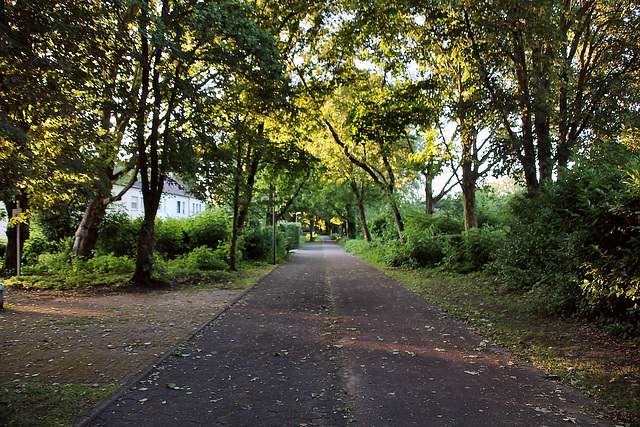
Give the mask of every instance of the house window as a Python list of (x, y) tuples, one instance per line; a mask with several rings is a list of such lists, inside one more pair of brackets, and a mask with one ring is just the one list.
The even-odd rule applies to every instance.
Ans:
[(177, 201), (177, 213), (180, 213), (181, 211), (181, 202), (179, 201)]
[(136, 196), (132, 196), (131, 199), (131, 210), (135, 210), (134, 211), (138, 210), (138, 197)]

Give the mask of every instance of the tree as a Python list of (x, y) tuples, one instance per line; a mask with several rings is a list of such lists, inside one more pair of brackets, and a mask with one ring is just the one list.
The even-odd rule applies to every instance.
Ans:
[[(329, 131), (333, 140), (342, 150), (346, 158), (354, 165), (366, 172), (375, 184), (385, 195), (394, 218), (400, 240), (404, 241), (403, 232), (404, 226), (399, 208), (396, 191), (400, 180), (407, 178), (408, 170), (402, 158), (402, 151), (414, 152), (409, 133), (411, 126), (417, 127), (432, 122), (435, 110), (428, 102), (431, 83), (424, 81), (414, 84), (389, 85), (379, 76), (369, 77), (368, 73), (355, 72), (361, 79), (353, 79), (357, 83), (338, 92), (331, 102), (341, 102), (343, 110), (333, 108), (336, 113), (333, 120), (328, 114), (321, 111), (316, 112)], [(319, 104), (305, 79), (300, 76), (317, 109)], [(343, 137), (332, 122), (343, 120)], [(345, 109), (345, 104), (355, 105)]]
[(33, 0), (35, 1), (1, 2), (0, 7), (0, 146), (0, 194), (10, 216), (19, 199), (23, 214), (20, 219), (13, 220), (7, 231), (8, 243), (3, 270), (6, 271), (16, 265), (16, 223), (20, 223), (22, 241), (28, 237), (28, 221), (31, 211), (45, 211), (57, 201), (69, 200), (77, 183), (85, 180), (84, 169), (77, 155), (82, 149), (82, 133), (84, 126), (81, 115), (76, 108), (78, 91), (86, 79), (81, 58), (87, 57), (86, 37), (90, 39), (93, 4), (85, 3), (78, 5), (59, 1)]
[(592, 133), (608, 134), (619, 129), (624, 120), (615, 121), (607, 120), (614, 114), (622, 119), (635, 113), (638, 103), (637, 94), (624, 82), (637, 80), (640, 67), (640, 48), (637, 42), (637, 29), (640, 22), (640, 11), (636, 2), (624, 0), (607, 1), (589, 0), (572, 2), (550, 1), (532, 4), (509, 0), (488, 3), (472, 0), (459, 2), (451, 9), (464, 31), (461, 35), (470, 41), (472, 54), (484, 87), (489, 95), (506, 133), (504, 153), (507, 158), (515, 158), (520, 164), (528, 189), (537, 189), (542, 181), (549, 180), (569, 164), (571, 156)]
[(196, 110), (199, 100), (215, 101), (228, 88), (233, 87), (238, 79), (254, 83), (250, 89), (267, 97), (274, 89), (274, 82), (281, 82), (282, 68), (273, 37), (261, 30), (255, 21), (255, 16), (250, 8), (238, 2), (228, 1), (184, 4), (167, 0), (156, 3), (146, 2), (141, 4), (136, 19), (137, 34), (133, 34), (140, 71), (140, 88), (135, 101), (135, 119), (133, 133), (141, 178), (145, 214), (139, 237), (136, 267), (133, 280), (140, 285), (151, 285), (154, 245), (154, 221), (165, 181), (170, 171), (181, 172), (190, 167), (195, 168), (195, 154), (188, 151), (202, 138), (192, 121), (199, 117)]
[[(137, 158), (133, 156), (130, 135), (126, 133), (131, 124), (134, 112), (133, 101), (140, 88), (140, 80), (135, 77), (140, 74), (131, 45), (121, 42), (128, 39), (139, 7), (135, 4), (108, 4), (101, 10), (100, 18), (94, 21), (96, 35), (93, 39), (93, 61), (87, 63), (87, 81), (81, 94), (81, 99), (85, 120), (89, 128), (84, 137), (90, 142), (82, 153), (85, 166), (93, 178), (88, 185), (92, 198), (87, 204), (80, 222), (76, 230), (72, 253), (85, 258), (91, 257), (98, 237), (98, 231), (109, 205), (119, 200), (133, 185), (138, 177)], [(118, 181), (128, 182), (119, 194), (112, 194), (113, 185)], [(128, 157), (127, 161), (118, 161)]]

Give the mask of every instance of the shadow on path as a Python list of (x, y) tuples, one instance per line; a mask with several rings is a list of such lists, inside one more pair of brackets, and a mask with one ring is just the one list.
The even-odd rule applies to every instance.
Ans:
[(604, 421), (586, 414), (592, 403), (577, 392), (545, 379), (543, 373), (510, 357), (383, 273), (353, 255), (347, 254), (334, 242), (325, 241), (321, 244), (308, 244), (288, 261), (265, 277), (238, 303), (169, 358), (91, 421), (89, 425), (162, 425), (297, 426), (314, 425), (339, 426), (351, 423), (363, 426), (461, 426), (566, 425), (571, 422), (586, 425), (609, 425)]

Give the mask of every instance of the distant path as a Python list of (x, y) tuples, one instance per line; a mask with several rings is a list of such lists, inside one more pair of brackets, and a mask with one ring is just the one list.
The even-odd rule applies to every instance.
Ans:
[(581, 413), (593, 403), (576, 392), (544, 378), (543, 373), (510, 357), (383, 273), (356, 257), (346, 253), (334, 241), (321, 244), (308, 244), (289, 261), (269, 274), (239, 303), (92, 421), (91, 425), (166, 425), (291, 426), (314, 425), (341, 426), (351, 423), (365, 427), (392, 426), (537, 426), (570, 425), (575, 422), (585, 425), (610, 425), (606, 421)]

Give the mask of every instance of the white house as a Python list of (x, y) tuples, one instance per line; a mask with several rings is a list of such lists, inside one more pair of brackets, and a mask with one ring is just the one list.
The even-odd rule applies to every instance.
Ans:
[[(157, 218), (185, 218), (202, 212), (206, 209), (204, 202), (188, 194), (189, 187), (174, 178), (169, 182), (165, 182), (164, 189), (160, 204), (157, 213)], [(141, 182), (137, 181), (124, 195), (119, 202), (114, 203), (114, 208), (125, 211), (132, 218), (140, 217), (144, 215), (144, 207), (141, 186)], [(117, 195), (124, 187), (123, 183), (119, 183), (114, 185), (112, 192)]]

